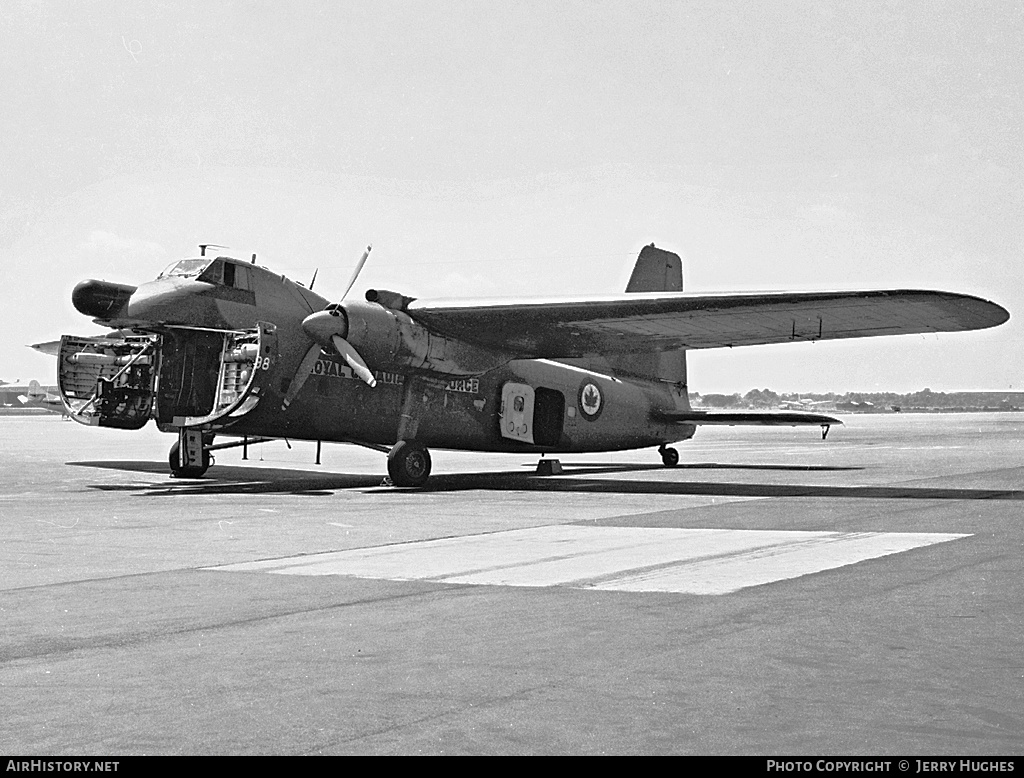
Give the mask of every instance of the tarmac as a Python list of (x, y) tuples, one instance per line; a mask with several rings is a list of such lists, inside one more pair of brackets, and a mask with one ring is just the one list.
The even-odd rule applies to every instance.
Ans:
[(350, 446), (324, 446), (321, 466), (314, 465), (315, 443), (280, 441), (221, 452), (204, 480), (169, 479), (166, 459), (172, 439), (149, 428), (137, 433), (87, 428), (55, 416), (0, 418), (0, 755), (263, 754), (506, 754), (1021, 755), (1024, 751), (1024, 527), (1024, 413), (851, 415), (822, 442), (817, 429), (706, 428), (680, 447), (680, 466), (664, 469), (655, 450), (561, 457), (563, 474), (538, 477), (534, 457), (432, 451), (435, 475), (423, 491), (382, 486), (384, 455)]

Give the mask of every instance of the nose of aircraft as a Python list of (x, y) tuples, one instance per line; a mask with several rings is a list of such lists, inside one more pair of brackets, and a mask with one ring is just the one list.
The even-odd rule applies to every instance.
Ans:
[(81, 282), (76, 285), (72, 293), (72, 301), (75, 308), (82, 313), (93, 318), (104, 319), (111, 319), (116, 317), (125, 307), (138, 287), (90, 279)]

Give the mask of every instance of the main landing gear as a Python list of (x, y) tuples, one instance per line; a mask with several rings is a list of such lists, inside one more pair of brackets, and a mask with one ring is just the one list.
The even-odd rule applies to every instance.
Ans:
[[(211, 450), (267, 442), (269, 438), (246, 439), (241, 442), (213, 445), (213, 433), (203, 433), (198, 430), (184, 429), (179, 431), (179, 439), (169, 450), (168, 461), (172, 478), (201, 478), (213, 462)], [(420, 487), (426, 484), (431, 470), (431, 456), (423, 444), (414, 440), (401, 440), (390, 449), (387, 460), (388, 473), (391, 484), (401, 487)], [(363, 444), (380, 451), (388, 451), (383, 446)]]
[(679, 462), (679, 452), (675, 449), (661, 445), (658, 450), (661, 456), (664, 466), (669, 467), (676, 467)]
[(419, 487), (424, 485), (428, 480), (431, 468), (431, 461), (429, 453), (424, 445), (414, 440), (401, 440), (390, 450), (387, 460), (388, 474), (393, 485), (401, 487)]

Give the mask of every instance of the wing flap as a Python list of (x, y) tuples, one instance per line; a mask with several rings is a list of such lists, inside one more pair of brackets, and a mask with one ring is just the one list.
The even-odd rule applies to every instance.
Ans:
[(512, 301), (415, 300), (406, 308), (410, 316), (434, 331), (487, 348), (513, 353), (520, 358), (551, 358), (679, 349), (702, 349), (904, 334), (968, 331), (996, 326), (1009, 318), (1008, 312), (997, 304), (973, 296), (937, 291), (915, 290), (881, 290), (830, 292), (780, 292), (735, 294), (647, 293), (584, 299), (551, 299)]

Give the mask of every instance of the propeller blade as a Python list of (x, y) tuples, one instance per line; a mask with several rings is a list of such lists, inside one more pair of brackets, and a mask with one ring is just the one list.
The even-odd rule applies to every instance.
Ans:
[(344, 300), (354, 284), (364, 265), (372, 249), (372, 245), (368, 245), (360, 259), (350, 280), (340, 300)]
[(345, 339), (338, 335), (334, 335), (331, 340), (338, 351), (345, 359), (354, 372), (366, 383), (371, 387), (375, 387), (376, 381), (373, 374), (359, 355), (351, 345)]
[(301, 389), (308, 378), (319, 356), (321, 349), (319, 344), (314, 343), (307, 352), (303, 358), (290, 385), (282, 404), (282, 410), (286, 410)]

